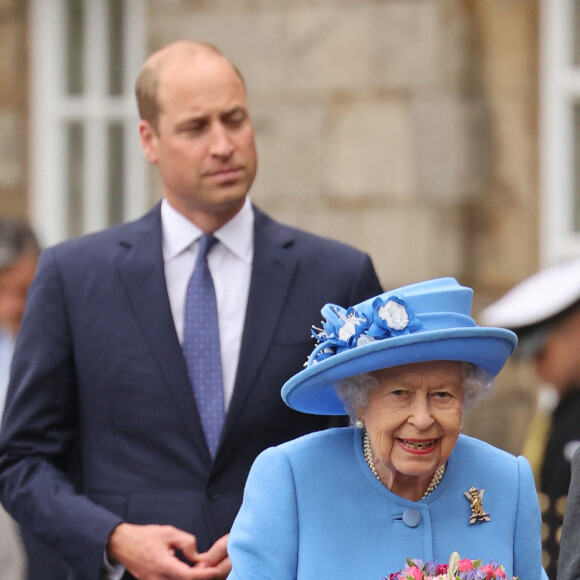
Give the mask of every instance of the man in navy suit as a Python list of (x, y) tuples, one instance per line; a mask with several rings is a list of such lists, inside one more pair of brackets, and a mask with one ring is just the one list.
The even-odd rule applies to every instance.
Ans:
[[(256, 455), (263, 449), (328, 425), (328, 418), (296, 414), (282, 403), (279, 391), (284, 381), (303, 365), (314, 344), (302, 329), (320, 320), (320, 308), (327, 302), (348, 305), (381, 292), (370, 258), (353, 248), (281, 225), (254, 207), (247, 196), (257, 168), (253, 129), (247, 109), (245, 85), (236, 68), (212, 46), (180, 41), (150, 56), (137, 80), (141, 143), (147, 159), (157, 167), (163, 186), (163, 201), (141, 219), (43, 251), (19, 335), (0, 440), (0, 498), (10, 513), (71, 565), (70, 578), (226, 578), (230, 568), (226, 547), (227, 535), (241, 502), (245, 478)], [(219, 241), (207, 256), (216, 294), (226, 416), (217, 450), (212, 456), (208, 448), (182, 350), (185, 293), (198, 251), (198, 237), (212, 232)]]

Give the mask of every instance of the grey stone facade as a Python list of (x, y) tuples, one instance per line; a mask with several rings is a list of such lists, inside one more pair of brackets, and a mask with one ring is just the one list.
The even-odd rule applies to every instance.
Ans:
[(15, 0), (0, 0), (0, 37), (2, 46), (0, 53), (0, 213), (3, 217), (25, 215), (27, 207), (26, 191), (27, 175), (27, 145), (26, 141), (27, 121), (27, 79), (26, 3)]
[[(151, 36), (151, 50), (178, 38), (196, 38), (214, 43), (236, 62), (246, 77), (260, 154), (259, 174), (252, 197), (281, 220), (357, 245), (371, 254), (385, 288), (427, 278), (451, 274), (476, 289), (476, 310), (537, 268), (537, 2), (526, 0), (353, 0), (212, 2), (152, 0), (149, 5), (150, 20), (156, 23)], [(495, 396), (465, 419), (465, 430), (515, 452), (520, 449), (533, 406), (534, 391), (525, 370), (508, 367), (502, 375)]]
[[(537, 34), (538, 2), (531, 0), (147, 0), (148, 49), (152, 51), (176, 39), (200, 39), (214, 43), (241, 68), (247, 84), (260, 157), (258, 177), (251, 196), (259, 205), (282, 221), (356, 245), (370, 253), (386, 289), (430, 277), (451, 275), (476, 289), (475, 311), (536, 269), (538, 260), (537, 75), (538, 47)], [(26, 1), (0, 0), (0, 78), (9, 80), (0, 84), (0, 212), (25, 215), (27, 170), (26, 107)], [(519, 451), (535, 397), (524, 370), (508, 367), (501, 377), (495, 397), (465, 419), (465, 430), (513, 451)], [(158, 195), (158, 181), (151, 179), (152, 200)]]

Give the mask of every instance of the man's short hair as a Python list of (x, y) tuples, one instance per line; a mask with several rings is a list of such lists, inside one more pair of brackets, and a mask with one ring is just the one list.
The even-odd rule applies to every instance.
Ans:
[(0, 219), (0, 271), (13, 265), (20, 257), (29, 252), (40, 254), (40, 245), (36, 236), (30, 227), (24, 222), (20, 220)]
[(193, 55), (202, 51), (210, 52), (228, 61), (245, 87), (245, 82), (239, 70), (216, 46), (205, 42), (179, 41), (160, 50), (152, 55), (143, 66), (135, 84), (135, 91), (140, 118), (148, 122), (157, 134), (158, 130), (158, 120), (161, 108), (158, 97), (160, 73), (166, 61), (171, 58), (169, 53), (170, 49), (181, 47), (184, 51), (187, 50)]

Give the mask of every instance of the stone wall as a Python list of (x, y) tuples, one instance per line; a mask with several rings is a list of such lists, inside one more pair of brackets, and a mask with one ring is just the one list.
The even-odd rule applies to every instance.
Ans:
[[(211, 41), (236, 62), (246, 78), (260, 157), (258, 177), (252, 192), (253, 199), (277, 219), (356, 245), (371, 254), (385, 289), (435, 276), (451, 275), (476, 289), (475, 312), (536, 269), (538, 256), (537, 84), (538, 0), (147, 0), (150, 52), (174, 40), (187, 38)], [(0, 215), (25, 215), (27, 208), (27, 84), (26, 0), (0, 0)], [(535, 398), (528, 369), (508, 367), (501, 376), (494, 398), (470, 414), (464, 422), (465, 430), (512, 451), (519, 451)], [(151, 175), (152, 200), (159, 196), (159, 182)]]
[[(486, 160), (487, 168), (480, 192), (466, 209), (465, 229), (469, 232), (469, 259), (465, 263), (465, 278), (476, 290), (475, 311), (498, 297), (522, 279), (535, 272), (538, 266), (538, 211), (539, 189), (538, 162), (538, 2), (525, 0), (505, 2), (501, 1), (472, 0), (466, 3), (473, 24), (473, 39), (477, 79), (474, 83), (474, 93), (485, 108), (487, 145), (481, 153)], [(497, 380), (498, 387), (493, 398), (475, 409), (464, 421), (465, 430), (513, 452), (520, 452), (535, 406), (536, 390), (534, 377), (528, 365), (510, 361)]]
[(0, 60), (0, 217), (25, 217), (27, 209), (26, 189), (27, 185), (27, 55), (26, 2), (22, 0), (0, 0), (0, 37), (1, 41)]
[(178, 38), (197, 38), (214, 43), (236, 62), (246, 78), (260, 155), (259, 171), (252, 198), (279, 219), (356, 245), (371, 253), (385, 287), (392, 287), (411, 281), (444, 274), (460, 275), (463, 269), (462, 233), (460, 204), (473, 175), (468, 166), (473, 137), (469, 132), (470, 114), (461, 93), (463, 72), (469, 64), (463, 41), (469, 24), (457, 1), (328, 1), (259, 2), (213, 2), (173, 1), (169, 10), (165, 0), (150, 1), (150, 20), (156, 24), (151, 36), (151, 50)]
[[(370, 252), (385, 288), (436, 276), (451, 275), (476, 289), (475, 311), (537, 268), (537, 1), (527, 0), (250, 0), (233, 3), (226, 0), (150, 0), (151, 51), (176, 39), (191, 38), (213, 42), (238, 64), (247, 82), (260, 155), (259, 174), (252, 194), (255, 201), (283, 221), (353, 244)], [(534, 390), (527, 384), (520, 386), (522, 370), (506, 369), (493, 399), (465, 419), (465, 430), (513, 451), (519, 451), (534, 402)]]

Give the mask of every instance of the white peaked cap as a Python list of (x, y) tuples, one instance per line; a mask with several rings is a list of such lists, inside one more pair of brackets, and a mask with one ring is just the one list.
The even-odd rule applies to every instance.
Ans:
[(525, 279), (514, 287), (498, 300), (481, 311), (479, 319), (483, 325), (506, 327), (512, 329), (527, 326), (538, 323), (553, 317), (580, 300), (580, 258), (576, 258), (543, 269)]

